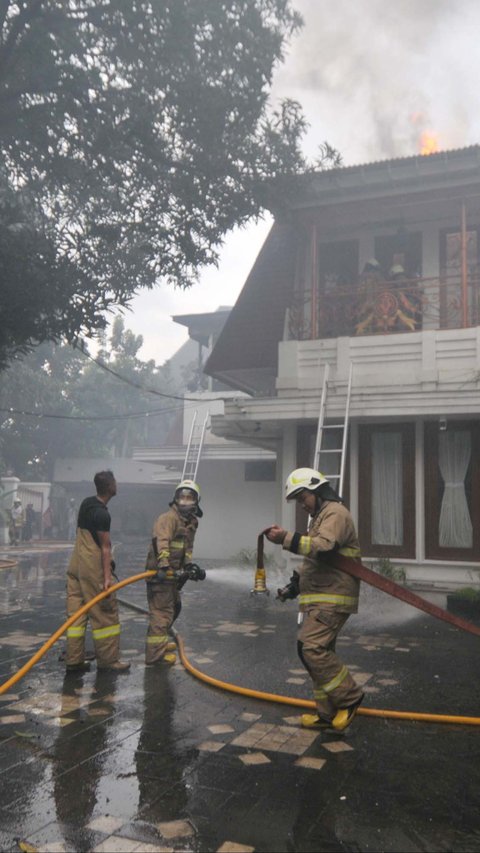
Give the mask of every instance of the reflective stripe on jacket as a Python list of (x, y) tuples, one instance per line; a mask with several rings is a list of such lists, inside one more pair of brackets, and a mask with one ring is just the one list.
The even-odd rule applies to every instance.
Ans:
[(155, 522), (153, 530), (153, 537), (156, 541), (158, 558), (158, 568), (170, 567), (177, 571), (182, 569), (185, 564), (192, 561), (194, 540), (199, 520), (194, 516), (187, 519), (183, 518), (174, 505), (167, 512), (160, 515)]
[(300, 567), (296, 569), (299, 575), (300, 602), (300, 610), (320, 606), (340, 612), (349, 613), (356, 612), (358, 608), (359, 580), (330, 565), (328, 561), (328, 552), (335, 551), (345, 556), (360, 558), (361, 552), (353, 520), (349, 511), (343, 504), (335, 501), (326, 501), (312, 520), (308, 534), (287, 533), (283, 545), (283, 549), (302, 555), (304, 559)]

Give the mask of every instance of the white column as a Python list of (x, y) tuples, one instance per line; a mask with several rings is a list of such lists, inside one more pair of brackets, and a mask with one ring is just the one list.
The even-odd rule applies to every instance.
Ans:
[(5, 545), (9, 543), (9, 515), (8, 511), (12, 509), (13, 503), (17, 496), (17, 489), (21, 482), (19, 478), (14, 476), (0, 477), (0, 544)]
[(358, 455), (359, 435), (358, 422), (350, 422), (350, 439), (349, 443), (350, 455), (350, 485), (349, 506), (350, 512), (353, 518), (355, 525), (358, 531), (359, 503), (359, 462)]
[(422, 563), (425, 558), (425, 500), (424, 451), (424, 421), (418, 420), (415, 426), (415, 493), (416, 515), (415, 523), (416, 543), (416, 559), (418, 563)]
[(284, 426), (281, 452), (277, 458), (277, 516), (280, 520), (280, 525), (289, 530), (295, 530), (295, 502), (287, 502), (285, 499), (285, 483), (288, 476), (296, 467), (297, 437), (297, 423), (288, 423)]

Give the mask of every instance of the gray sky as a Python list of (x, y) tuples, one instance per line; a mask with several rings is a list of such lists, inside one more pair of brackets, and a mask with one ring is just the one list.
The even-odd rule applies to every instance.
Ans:
[[(310, 126), (304, 142), (305, 153), (314, 158), (320, 144), (326, 140), (341, 151), (345, 166), (420, 153), (422, 132), (435, 133), (440, 149), (457, 148), (480, 142), (480, 117), (478, 85), (480, 78), (480, 2), (476, 0), (293, 0), (293, 5), (303, 15), (305, 26), (291, 43), (285, 63), (278, 70), (274, 82), (273, 99), (289, 97), (300, 101)], [(186, 330), (171, 320), (171, 315), (215, 310), (220, 305), (233, 305), (270, 227), (270, 220), (230, 234), (225, 243), (218, 268), (205, 269), (198, 284), (186, 292), (164, 286), (137, 296), (126, 316), (126, 326), (145, 337), (141, 355), (163, 364), (187, 339)]]

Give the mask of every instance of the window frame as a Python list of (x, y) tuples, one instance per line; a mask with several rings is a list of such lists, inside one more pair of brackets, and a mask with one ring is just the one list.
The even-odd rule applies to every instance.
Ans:
[[(415, 477), (415, 425), (412, 421), (392, 424), (359, 424), (359, 537), (362, 553), (370, 557), (406, 558), (415, 560), (416, 554), (416, 500)], [(403, 542), (400, 546), (377, 544), (372, 543), (372, 438), (374, 431), (393, 432), (400, 432), (402, 436), (402, 467)]]

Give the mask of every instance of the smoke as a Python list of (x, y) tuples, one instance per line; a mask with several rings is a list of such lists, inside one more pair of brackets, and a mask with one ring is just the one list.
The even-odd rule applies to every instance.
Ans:
[(461, 147), (477, 142), (480, 134), (480, 118), (476, 109), (478, 96), (476, 82), (480, 72), (480, 53), (477, 46), (477, 34), (480, 28), (480, 5), (474, 0), (420, 0), (398, 0), (394, 3), (386, 3), (382, 0), (293, 0), (293, 5), (303, 15), (305, 26), (292, 42), (286, 62), (277, 72), (274, 90), (275, 97), (291, 97), (300, 100), (311, 126), (305, 144), (308, 155), (315, 156), (319, 145), (325, 140), (339, 149), (346, 164), (419, 153), (421, 132), (428, 131), (437, 134), (441, 149)]

